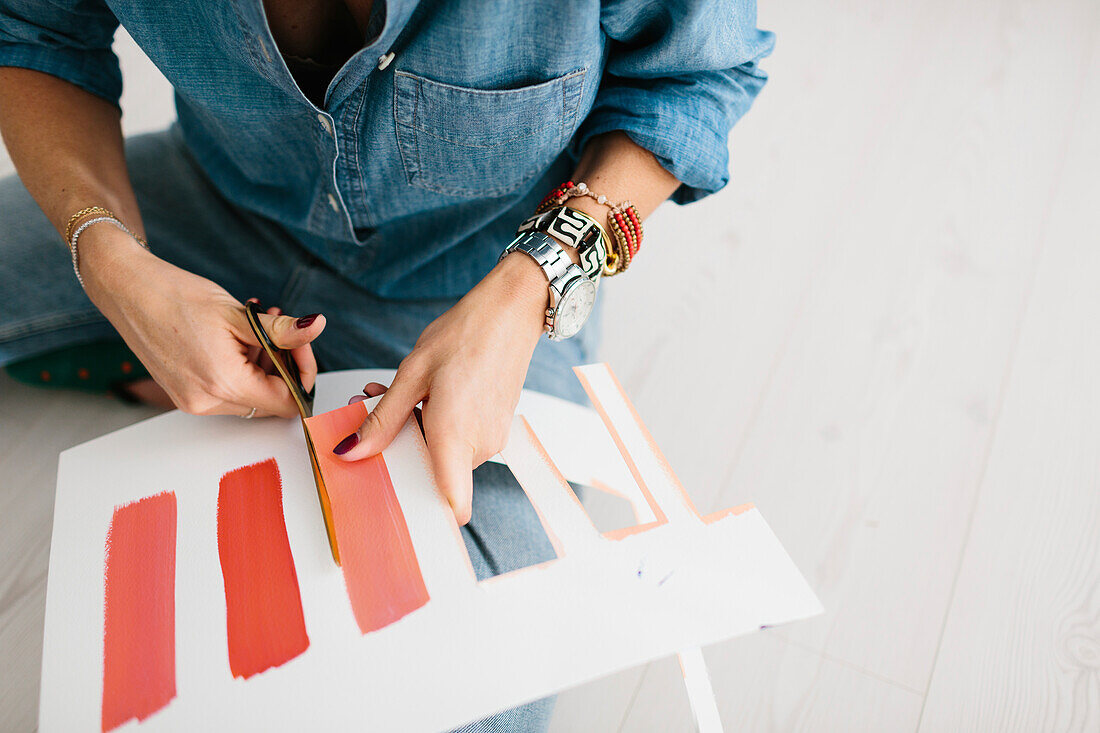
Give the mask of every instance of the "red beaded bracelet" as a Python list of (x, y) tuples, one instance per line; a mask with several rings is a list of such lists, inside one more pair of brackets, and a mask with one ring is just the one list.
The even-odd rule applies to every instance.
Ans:
[(570, 198), (587, 196), (609, 207), (607, 223), (612, 235), (612, 250), (608, 254), (604, 274), (610, 276), (625, 271), (639, 250), (643, 236), (643, 228), (636, 209), (630, 201), (613, 204), (609, 202), (606, 196), (592, 192), (584, 182), (576, 183), (568, 181), (559, 185), (544, 198), (535, 211), (539, 213), (553, 207), (562, 205)]

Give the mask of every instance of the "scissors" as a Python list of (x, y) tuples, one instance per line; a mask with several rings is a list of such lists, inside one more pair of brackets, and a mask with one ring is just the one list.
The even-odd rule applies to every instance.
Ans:
[(301, 418), (312, 469), (333, 561), (339, 566), (340, 561), (330, 500), (321, 472), (312, 438), (304, 422), (306, 418), (312, 417), (316, 385), (307, 393), (304, 389), (296, 363), (290, 354), (276, 346), (264, 329), (259, 320), (260, 310), (256, 302), (248, 302), (245, 307), (247, 319), (261, 346), (275, 367), (294, 399)]

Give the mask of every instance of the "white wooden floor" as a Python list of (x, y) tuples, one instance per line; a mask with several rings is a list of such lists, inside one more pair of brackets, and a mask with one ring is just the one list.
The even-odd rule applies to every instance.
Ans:
[[(919, 2), (762, 2), (760, 24), (779, 33), (777, 52), (766, 64), (773, 81), (733, 137), (734, 181), (725, 192), (688, 208), (665, 207), (650, 220), (647, 250), (628, 275), (607, 284), (606, 352), (662, 448), (703, 510), (755, 501), (827, 606), (825, 616), (705, 650), (727, 730), (886, 731), (1100, 731), (1100, 457), (1100, 336), (1100, 4), (1093, 0), (930, 0)], [(35, 392), (0, 381), (0, 730), (34, 728), (54, 471), (59, 450), (149, 414), (95, 399)], [(675, 661), (667, 660), (571, 690), (560, 697), (553, 731), (688, 731), (693, 725)], [(171, 115), (167, 86), (123, 40), (128, 130), (154, 129)], [(692, 265), (666, 292), (667, 256)]]

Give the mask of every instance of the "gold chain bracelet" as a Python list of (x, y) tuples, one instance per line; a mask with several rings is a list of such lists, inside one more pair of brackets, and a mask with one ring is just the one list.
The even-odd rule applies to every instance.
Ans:
[[(70, 252), (74, 272), (78, 281), (83, 289), (84, 283), (79, 266), (79, 256), (77, 247), (78, 239), (84, 230), (95, 224), (103, 222), (110, 222), (135, 240), (143, 248), (149, 252), (149, 247), (145, 238), (132, 231), (113, 212), (103, 207), (94, 206), (84, 208), (73, 215), (69, 220), (66, 228), (65, 237), (66, 244)], [(89, 216), (93, 217), (84, 220), (81, 224), (81, 220)]]
[[(100, 206), (91, 206), (80, 210), (70, 217), (67, 224), (64, 239), (66, 243), (71, 249), (72, 245), (72, 237), (77, 224), (82, 218), (93, 214), (110, 218), (115, 220), (122, 224), (121, 219), (110, 210)], [(126, 231), (145, 248), (148, 249), (148, 245), (145, 238), (133, 232), (123, 225), (123, 229)]]

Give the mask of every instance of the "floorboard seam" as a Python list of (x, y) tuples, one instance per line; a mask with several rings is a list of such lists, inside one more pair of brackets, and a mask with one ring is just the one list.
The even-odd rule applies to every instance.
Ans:
[(1079, 91), (1071, 114), (1052, 187), (1045, 206), (1029, 281), (1018, 313), (1007, 365), (999, 386), (997, 401), (992, 418), (992, 427), (983, 450), (980, 472), (975, 483), (976, 488), (971, 503), (967, 525), (935, 648), (932, 665), (925, 684), (916, 730), (921, 730), (928, 697), (942, 645), (946, 627), (957, 592), (958, 579), (968, 548), (991, 454), (997, 438), (999, 422), (1011, 380), (1027, 315), (1030, 307), (1039, 271), (1049, 246), (1047, 236), (1052, 210), (1062, 186), (1063, 174), (1067, 164), (1071, 143), (1076, 136), (1087, 79), (1087, 72), (1091, 65), (1093, 55), (1096, 51), (1098, 30), (1094, 28), (1083, 60), (1079, 78)]
[(846, 660), (819, 650), (803, 642), (793, 640), (789, 638), (775, 635), (779, 639), (790, 645), (812, 654), (826, 661), (834, 663), (859, 674), (907, 692), (923, 697), (923, 693), (919, 690)]
[(625, 707), (619, 724), (617, 728), (617, 733), (622, 733), (628, 718), (636, 701), (648, 672), (651, 663), (647, 663), (640, 676), (633, 693), (628, 703)]

